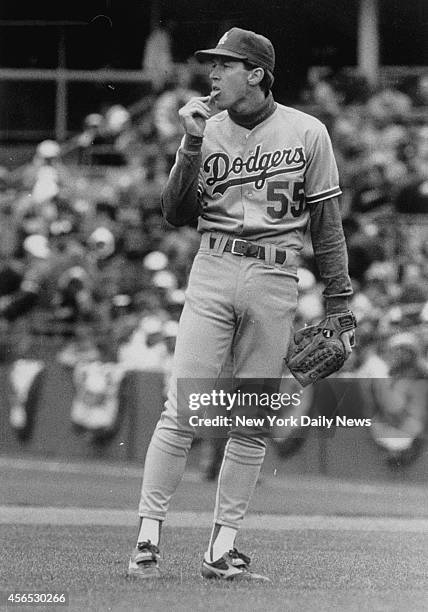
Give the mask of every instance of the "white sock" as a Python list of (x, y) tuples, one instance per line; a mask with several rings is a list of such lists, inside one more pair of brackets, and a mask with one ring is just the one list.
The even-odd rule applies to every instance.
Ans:
[(232, 528), (225, 526), (216, 524), (214, 525), (208, 550), (205, 556), (206, 560), (211, 563), (220, 559), (223, 555), (234, 547), (234, 544), (237, 533), (237, 529)]
[(160, 521), (155, 519), (147, 518), (143, 518), (141, 524), (137, 542), (151, 541), (150, 542), (158, 547), (160, 535)]

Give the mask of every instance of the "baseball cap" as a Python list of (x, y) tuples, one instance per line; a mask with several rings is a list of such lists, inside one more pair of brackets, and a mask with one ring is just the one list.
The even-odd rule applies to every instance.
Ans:
[(235, 27), (226, 32), (220, 39), (216, 47), (211, 49), (195, 51), (195, 56), (200, 61), (206, 60), (213, 56), (223, 56), (235, 59), (247, 61), (257, 66), (273, 72), (275, 64), (275, 54), (273, 46), (270, 40), (265, 37), (254, 32)]

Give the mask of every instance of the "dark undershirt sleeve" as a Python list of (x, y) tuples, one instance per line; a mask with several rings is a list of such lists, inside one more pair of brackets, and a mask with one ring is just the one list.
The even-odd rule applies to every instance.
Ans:
[(193, 224), (201, 212), (201, 207), (198, 196), (199, 172), (202, 159), (201, 149), (203, 137), (186, 135), (182, 145), (178, 150), (175, 164), (172, 169), (166, 185), (162, 193), (161, 200), (162, 211), (165, 218), (169, 223), (175, 226), (179, 226)]
[(310, 205), (310, 230), (316, 264), (325, 287), (323, 294), (326, 301), (326, 314), (332, 314), (345, 311), (349, 308), (348, 299), (353, 294), (351, 281), (348, 272), (348, 258), (340, 211), (339, 198), (335, 197)]

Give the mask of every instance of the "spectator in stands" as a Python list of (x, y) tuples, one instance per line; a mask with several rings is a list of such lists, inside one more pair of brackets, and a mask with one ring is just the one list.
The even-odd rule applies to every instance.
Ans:
[(374, 162), (368, 159), (355, 178), (355, 190), (352, 198), (351, 207), (351, 213), (362, 213), (371, 212), (387, 207), (391, 210), (392, 192), (391, 185), (387, 177), (386, 169), (386, 165), (379, 162)]
[(124, 165), (125, 161), (123, 155), (116, 147), (116, 142), (124, 130), (129, 127), (130, 119), (129, 112), (120, 104), (109, 106), (101, 116), (101, 120), (98, 124), (98, 114), (88, 115), (97, 125), (85, 127), (87, 138), (82, 142), (86, 144), (89, 138), (92, 138), (91, 143), (92, 147), (88, 152), (89, 160), (93, 165), (120, 166)]
[(95, 213), (92, 222), (92, 226), (94, 230), (97, 228), (104, 228), (110, 231), (115, 239), (117, 240), (121, 232), (119, 224), (117, 220), (117, 206), (113, 201), (106, 199), (100, 199), (95, 202)]
[(359, 319), (358, 349), (353, 356), (353, 362), (351, 365), (352, 371), (350, 376), (363, 379), (378, 378), (384, 378), (388, 376), (388, 365), (382, 354), (381, 347), (381, 339), (379, 338), (377, 320)]
[(168, 350), (164, 340), (163, 331), (163, 320), (158, 316), (149, 315), (141, 319), (138, 326), (132, 334), (128, 342), (124, 343), (119, 347), (118, 356), (119, 362), (125, 367), (130, 370), (135, 370), (140, 369), (146, 371), (151, 371), (164, 372), (165, 360), (168, 354)]
[(0, 317), (10, 321), (14, 321), (29, 312), (38, 302), (42, 295), (43, 291), (47, 285), (49, 274), (49, 259), (51, 255), (47, 238), (41, 235), (33, 235), (26, 238), (24, 242), (25, 259), (22, 271), (9, 286), (10, 293), (3, 293), (0, 303)]
[(412, 106), (412, 101), (409, 96), (390, 86), (385, 86), (373, 95), (367, 102), (367, 108), (370, 116), (382, 124), (389, 123), (400, 122), (409, 118)]
[(395, 469), (409, 465), (418, 457), (423, 447), (423, 437), (428, 423), (427, 402), (427, 369), (421, 358), (421, 347), (417, 334), (410, 332), (402, 332), (392, 336), (386, 343), (384, 357), (388, 367), (387, 377), (374, 379), (367, 385), (366, 404), (373, 422), (370, 432), (376, 442), (386, 454), (387, 465)]
[(93, 145), (101, 127), (103, 122), (103, 116), (99, 113), (91, 113), (85, 117), (83, 124), (83, 128), (82, 132), (73, 138), (64, 148), (67, 151), (76, 148), (78, 152), (78, 159), (79, 163), (85, 163), (90, 149)]
[(194, 229), (187, 227), (180, 227), (175, 231), (164, 234), (160, 244), (160, 250), (167, 255), (169, 263), (169, 267), (174, 273), (178, 281), (179, 287), (185, 287), (187, 283), (187, 279), (193, 259), (199, 247), (199, 235)]
[(412, 98), (413, 104), (417, 107), (428, 107), (428, 72), (426, 72), (415, 78), (411, 78), (414, 85), (410, 88), (409, 94)]
[(24, 165), (19, 174), (20, 186), (27, 191), (31, 191), (31, 197), (32, 203), (41, 205), (46, 202), (48, 202), (59, 193), (61, 186), (69, 184), (70, 176), (69, 171), (61, 159), (61, 147), (56, 141), (50, 140), (44, 140), (37, 147), (33, 158), (29, 164)]
[(389, 366), (389, 373), (391, 377), (404, 378), (413, 378), (418, 379), (427, 377), (428, 373), (426, 365), (422, 359), (422, 348), (418, 336), (412, 332), (400, 332), (390, 338), (386, 345), (385, 358)]
[[(159, 192), (181, 136), (174, 109), (181, 98), (204, 92), (204, 82), (192, 85), (187, 67), (160, 96), (151, 87), (145, 96), (128, 110), (116, 105), (88, 117), (81, 135), (72, 140), (89, 152), (93, 143), (121, 156), (121, 165), (113, 169), (98, 168), (88, 173), (91, 155), (80, 156), (81, 167), (65, 168), (63, 154), (67, 147), (51, 141), (40, 143), (33, 159), (25, 168), (0, 179), (0, 207), (3, 232), (2, 245), (9, 243), (0, 273), (0, 306), (8, 304), (1, 297), (24, 299), (24, 313), (43, 303), (52, 320), (65, 322), (75, 327), (75, 337), (88, 337), (91, 347), (103, 333), (105, 338), (120, 336), (123, 343), (144, 317), (159, 317), (162, 322), (179, 319), (190, 265), (198, 246), (199, 236), (193, 228), (172, 229), (161, 223)], [(426, 74), (420, 77), (408, 97), (391, 87), (368, 97), (366, 85), (358, 90), (352, 77), (317, 70), (310, 74), (310, 100), (316, 113), (328, 121), (339, 165), (344, 196), (344, 224), (348, 239), (350, 271), (356, 285), (355, 302), (375, 338), (377, 321), (387, 323), (381, 332), (390, 334), (403, 327), (415, 315), (411, 325), (422, 325), (421, 312), (409, 313), (410, 308), (424, 309), (423, 295), (418, 297), (415, 286), (424, 287), (428, 274), (428, 245), (420, 216), (414, 226), (403, 225), (403, 233), (395, 237), (393, 220), (406, 216), (426, 214), (428, 198), (428, 129), (423, 111), (428, 99)], [(369, 335), (354, 352), (354, 371), (369, 372), (381, 360), (376, 340), (372, 345)], [(319, 308), (311, 290), (307, 292), (305, 318), (316, 318)], [(45, 247), (45, 257), (33, 258), (27, 251), (32, 242)], [(37, 277), (36, 291), (22, 294), (22, 282)], [(314, 272), (312, 252), (305, 250), (303, 259), (306, 270)], [(99, 156), (91, 161), (104, 164), (109, 161), (98, 149)], [(411, 116), (412, 108), (420, 109), (417, 118)], [(14, 248), (15, 261), (8, 255)], [(79, 359), (79, 350), (75, 351), (73, 359)], [(400, 277), (397, 254), (400, 258)]]
[(307, 78), (309, 87), (309, 101), (314, 104), (319, 108), (320, 115), (327, 124), (327, 125), (340, 114), (341, 98), (340, 94), (334, 86), (334, 76), (332, 70), (328, 67), (313, 67), (309, 69)]

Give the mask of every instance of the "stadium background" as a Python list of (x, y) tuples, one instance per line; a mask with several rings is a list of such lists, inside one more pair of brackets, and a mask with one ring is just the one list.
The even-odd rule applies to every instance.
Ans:
[[(427, 9), (425, 0), (294, 0), (201, 2), (193, 0), (75, 2), (70, 5), (3, 0), (0, 11), (0, 609), (7, 592), (69, 590), (71, 610), (201, 609), (302, 610), (426, 610), (427, 516), (427, 433), (428, 263), (428, 104)], [(278, 67), (274, 93), (278, 101), (300, 107), (327, 122), (342, 176), (344, 226), (347, 234), (355, 295), (352, 306), (359, 320), (358, 345), (342, 376), (310, 393), (302, 408), (308, 415), (376, 416), (376, 426), (370, 430), (310, 428), (273, 441), (246, 521), (245, 548), (274, 580), (272, 588), (202, 584), (195, 579), (210, 523), (221, 442), (197, 442), (163, 533), (165, 580), (155, 589), (128, 582), (125, 577), (129, 550), (135, 539), (135, 514), (145, 450), (162, 403), (189, 268), (199, 240), (193, 228), (174, 229), (162, 223), (158, 198), (181, 136), (175, 112), (192, 91), (207, 92), (206, 73), (190, 59), (193, 51), (213, 43), (231, 24), (267, 32), (277, 48)], [(321, 289), (309, 245), (305, 245), (301, 268), (299, 323), (322, 317)]]
[[(146, 420), (140, 426), (145, 439), (162, 402), (163, 380), (167, 378), (189, 269), (199, 241), (193, 228), (168, 228), (160, 216), (159, 197), (182, 134), (176, 111), (190, 95), (209, 91), (206, 70), (192, 59), (192, 49), (213, 43), (230, 23), (267, 30), (277, 47), (276, 98), (315, 114), (326, 123), (334, 144), (343, 190), (343, 215), (355, 292), (352, 306), (359, 320), (359, 346), (341, 374), (353, 380), (385, 377), (425, 379), (427, 366), (428, 276), (427, 191), (428, 143), (428, 84), (425, 3), (359, 1), (338, 5), (334, 2), (273, 3), (265, 8), (254, 2), (213, 8), (193, 2), (128, 2), (126, 11), (116, 3), (74, 4), (72, 9), (7, 2), (2, 4), (0, 55), (1, 218), (0, 321), (2, 328), (1, 356), (4, 365), (3, 452), (29, 452), (143, 458), (145, 446), (129, 439), (139, 411), (128, 408), (145, 394), (141, 377), (151, 371), (151, 391), (144, 399)], [(378, 464), (394, 470), (423, 459), (427, 414), (424, 387), (408, 396), (406, 389), (372, 390), (346, 409), (355, 416), (379, 416), (380, 427), (371, 433), (379, 448)], [(302, 257), (298, 322), (312, 323), (323, 315), (321, 289), (308, 241)], [(41, 406), (65, 420), (61, 436), (46, 436)], [(76, 441), (66, 452), (69, 412)], [(65, 390), (60, 411), (55, 404), (59, 379)], [(117, 452), (116, 439), (126, 428), (124, 448)], [(334, 412), (327, 402), (316, 410)], [(325, 453), (320, 453), (318, 463), (326, 468)], [(301, 448), (292, 442), (290, 455)], [(104, 450), (92, 445), (103, 440)], [(88, 409), (92, 401), (99, 412)], [(214, 457), (222, 449), (209, 450)]]

